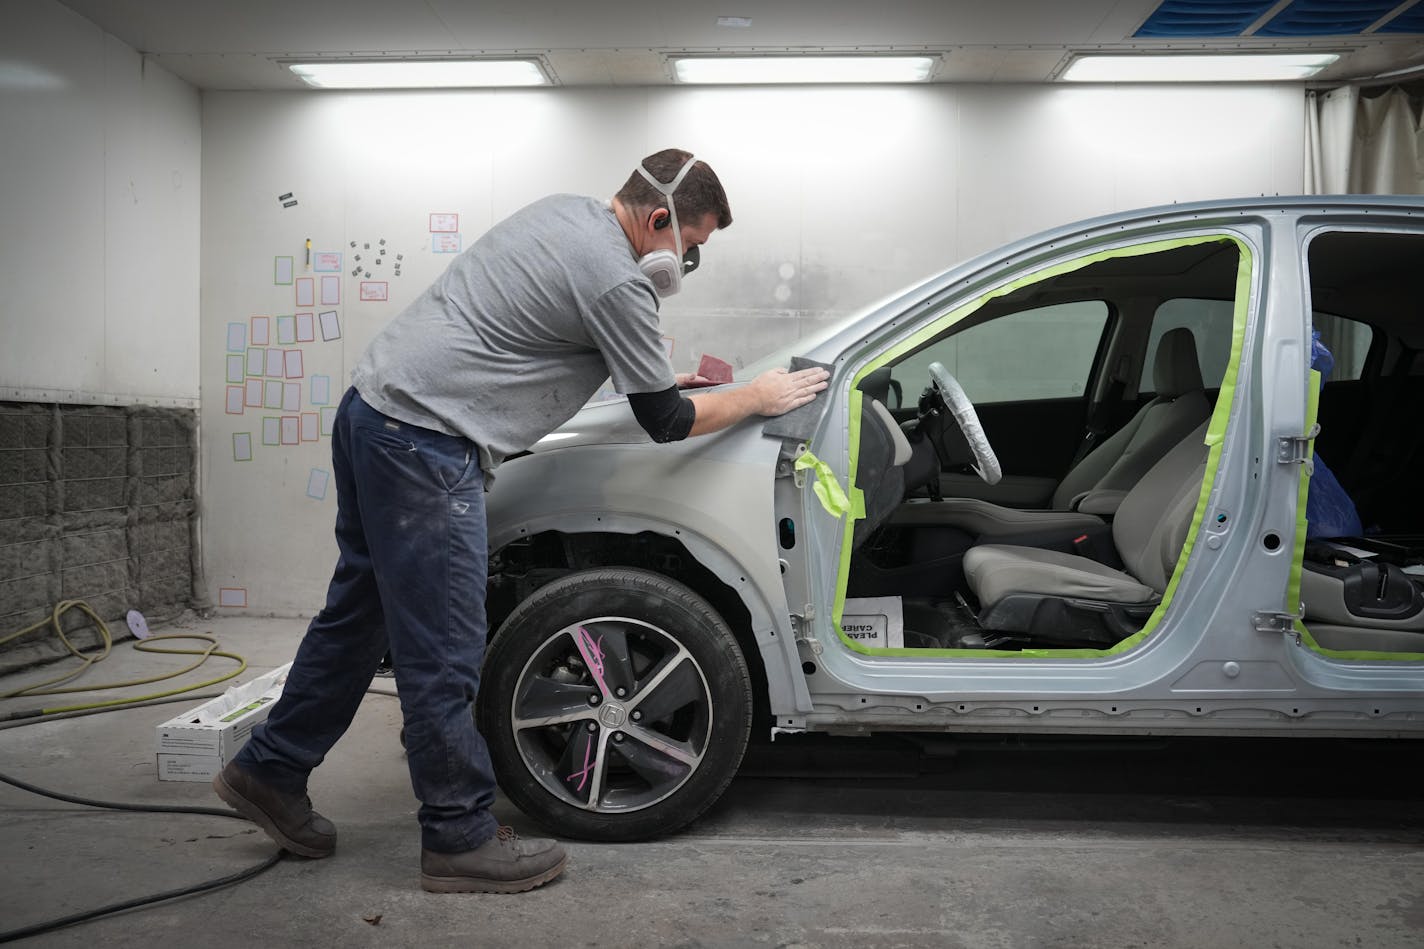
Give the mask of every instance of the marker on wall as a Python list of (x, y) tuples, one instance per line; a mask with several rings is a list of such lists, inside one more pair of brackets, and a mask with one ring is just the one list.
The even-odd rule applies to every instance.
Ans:
[(308, 238), (305, 243), (306, 253), (306, 270), (311, 270), (311, 258), (312, 242), (310, 238)]

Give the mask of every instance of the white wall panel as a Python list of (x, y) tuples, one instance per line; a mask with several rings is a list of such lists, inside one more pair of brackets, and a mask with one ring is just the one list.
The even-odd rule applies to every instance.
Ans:
[(192, 403), (198, 392), (198, 338), (200, 107), (197, 91), (52, 0), (0, 4), (0, 216), (0, 397), (66, 401)]

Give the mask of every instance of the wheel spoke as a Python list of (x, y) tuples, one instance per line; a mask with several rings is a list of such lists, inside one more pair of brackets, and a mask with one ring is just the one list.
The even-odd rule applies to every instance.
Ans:
[(584, 663), (604, 699), (615, 698), (618, 689), (623, 689), (623, 697), (631, 693), (633, 686), (633, 672), (625, 633), (607, 624), (595, 624), (594, 628), (582, 625), (577, 626), (571, 634)]
[(607, 752), (609, 732), (603, 728), (596, 734), (597, 740), (594, 755), (591, 764), (593, 769), (590, 778), (586, 806), (591, 810), (597, 810), (603, 793), (608, 770), (608, 756)]
[(638, 692), (634, 701), (628, 704), (630, 712), (635, 709), (641, 713), (641, 720), (645, 725), (664, 720), (678, 710), (689, 704), (703, 699), (700, 680), (689, 653), (680, 649)]
[(622, 729), (628, 737), (645, 745), (650, 749), (691, 768), (701, 761), (702, 755), (696, 752), (690, 744), (673, 740), (654, 731), (638, 726), (632, 726)]
[(633, 664), (626, 631), (611, 624), (600, 624), (596, 632), (596, 642), (601, 648), (602, 670), (603, 678), (608, 689), (612, 690), (612, 696), (621, 700), (632, 694), (636, 685)]
[(594, 783), (602, 783), (597, 776), (602, 766), (600, 750), (599, 732), (590, 732), (586, 727), (578, 726), (572, 733), (555, 770), (565, 790), (584, 806), (596, 806), (597, 800), (592, 794)]
[(546, 677), (532, 679), (516, 703), (513, 726), (516, 731), (526, 729), (592, 719), (596, 711), (589, 703), (589, 697), (598, 693), (596, 689), (587, 685), (560, 682)]
[(662, 786), (669, 782), (680, 782), (691, 770), (690, 764), (664, 753), (660, 748), (654, 748), (636, 737), (613, 745), (614, 751), (639, 775), (655, 788)]

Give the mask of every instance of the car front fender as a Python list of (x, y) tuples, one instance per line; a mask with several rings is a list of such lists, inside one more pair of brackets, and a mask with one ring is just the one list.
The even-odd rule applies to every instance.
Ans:
[(759, 427), (748, 427), (668, 445), (650, 443), (588, 444), (538, 451), (506, 462), (498, 471), (496, 482), (487, 499), (489, 542), (492, 554), (519, 540), (550, 531), (568, 534), (654, 532), (677, 542), (735, 593), (748, 612), (753, 637), (767, 675), (769, 707), (773, 715), (804, 714), (812, 705), (800, 664), (776, 550), (773, 486), (779, 442), (761, 435)]

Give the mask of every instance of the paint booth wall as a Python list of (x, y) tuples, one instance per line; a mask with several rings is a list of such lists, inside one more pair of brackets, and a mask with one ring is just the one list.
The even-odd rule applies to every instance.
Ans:
[[(521, 205), (555, 191), (611, 196), (643, 154), (671, 145), (687, 148), (714, 164), (729, 193), (735, 224), (709, 241), (700, 270), (662, 311), (677, 370), (691, 369), (704, 351), (740, 365), (816, 325), (969, 256), (1050, 226), (1124, 208), (1206, 198), (1299, 192), (1305, 118), (1301, 90), (1292, 86), (1094, 87), (1011, 85), (850, 89), (674, 88), (416, 93), (209, 93), (203, 110), (202, 371), (206, 567), (214, 598), (259, 613), (310, 613), (319, 608), (335, 556), (327, 420), (366, 341), (443, 270), (450, 256)], [(292, 257), (293, 283), (273, 283), (277, 257)], [(310, 237), (315, 257), (308, 271), (304, 243)], [(334, 296), (321, 303), (322, 277)]]
[(54, 0), (0, 0), (0, 285), (0, 400), (196, 406), (199, 386), (199, 260), (201, 103), (198, 91)]

